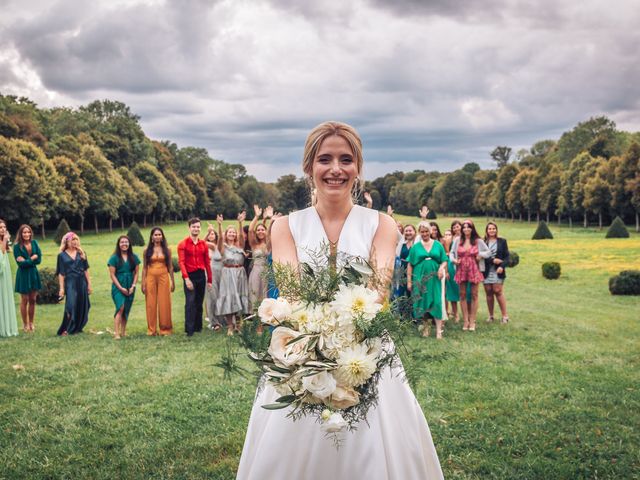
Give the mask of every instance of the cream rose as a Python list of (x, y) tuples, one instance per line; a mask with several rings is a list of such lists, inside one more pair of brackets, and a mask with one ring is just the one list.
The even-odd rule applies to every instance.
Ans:
[(328, 433), (336, 433), (342, 431), (347, 426), (347, 422), (344, 419), (340, 413), (333, 412), (322, 424), (321, 428), (323, 432)]
[(302, 387), (320, 399), (324, 399), (334, 393), (337, 384), (335, 379), (329, 372), (324, 371), (312, 376), (302, 377)]
[(359, 393), (354, 389), (349, 387), (337, 386), (335, 390), (331, 396), (324, 402), (332, 407), (340, 409), (345, 409), (355, 405), (359, 403)]
[(286, 367), (302, 363), (309, 358), (309, 353), (305, 351), (308, 343), (308, 337), (291, 344), (287, 345), (288, 342), (300, 336), (299, 332), (289, 328), (280, 326), (273, 331), (268, 352), (276, 362)]
[(265, 298), (261, 303), (258, 309), (258, 315), (262, 322), (273, 326), (277, 326), (291, 315), (291, 308), (286, 299), (282, 298), (277, 299), (269, 298)]

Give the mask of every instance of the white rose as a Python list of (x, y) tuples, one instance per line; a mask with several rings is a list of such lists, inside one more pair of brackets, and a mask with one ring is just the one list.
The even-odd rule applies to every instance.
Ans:
[(273, 325), (277, 325), (273, 315), (273, 310), (278, 300), (271, 298), (265, 298), (261, 303), (258, 309), (258, 315), (262, 322), (266, 324)]
[(342, 431), (347, 425), (347, 423), (342, 416), (338, 413), (332, 413), (327, 420), (322, 423), (321, 428), (325, 433), (336, 433)]
[(287, 345), (288, 342), (300, 336), (300, 333), (290, 328), (280, 326), (273, 331), (268, 352), (276, 362), (286, 367), (302, 363), (309, 358), (309, 353), (305, 351), (308, 343), (308, 337), (300, 340), (292, 344)]
[(327, 398), (324, 402), (334, 408), (345, 409), (355, 405), (359, 403), (359, 393), (355, 389), (348, 387), (341, 386), (337, 386), (334, 392), (328, 400)]
[(276, 300), (276, 304), (272, 308), (273, 316), (277, 321), (281, 322), (285, 320), (290, 317), (292, 313), (292, 309), (290, 305), (285, 298), (281, 297)]
[(315, 396), (321, 399), (324, 399), (332, 394), (336, 388), (336, 381), (334, 377), (326, 371), (321, 372), (312, 376), (303, 377), (302, 382), (303, 388), (311, 393)]

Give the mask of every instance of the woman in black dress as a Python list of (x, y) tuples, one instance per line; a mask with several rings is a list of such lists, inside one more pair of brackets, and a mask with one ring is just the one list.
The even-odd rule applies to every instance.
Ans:
[(57, 261), (56, 273), (59, 280), (59, 295), (60, 299), (66, 296), (64, 314), (62, 323), (58, 330), (57, 334), (63, 336), (82, 332), (88, 320), (88, 315), (90, 307), (89, 295), (91, 291), (91, 284), (88, 270), (89, 266), (85, 252), (81, 249), (79, 237), (74, 232), (69, 232), (63, 237)]

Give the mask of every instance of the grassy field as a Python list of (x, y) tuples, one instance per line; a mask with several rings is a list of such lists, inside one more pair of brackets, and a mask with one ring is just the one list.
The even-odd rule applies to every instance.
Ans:
[[(640, 297), (614, 297), (607, 290), (608, 277), (623, 269), (640, 268), (640, 236), (634, 233), (630, 239), (604, 240), (604, 231), (552, 226), (555, 240), (530, 241), (536, 225), (501, 221), (500, 233), (520, 256), (520, 265), (508, 272), (506, 291), (511, 321), (508, 325), (485, 324), (486, 308), (482, 292), (478, 332), (461, 332), (460, 325), (448, 324), (444, 341), (411, 337), (412, 356), (422, 370), (415, 393), (427, 417), (446, 479), (513, 479), (640, 478)], [(0, 479), (81, 478), (113, 479), (128, 478), (234, 479), (255, 390), (254, 380), (237, 377), (227, 382), (217, 366), (226, 344), (225, 336), (208, 332), (187, 339), (184, 334), (183, 293), (180, 281), (173, 297), (174, 337), (146, 337), (143, 297), (138, 292), (129, 323), (128, 338), (116, 343), (105, 330), (112, 327), (113, 308), (106, 263), (119, 233), (84, 236), (82, 241), (89, 257), (94, 290), (89, 323), (85, 334), (64, 338), (54, 336), (62, 316), (62, 305), (38, 306), (35, 332), (0, 341)], [(545, 280), (540, 273), (543, 261), (560, 261), (563, 275), (556, 281)], [(45, 266), (54, 266), (58, 248), (49, 240), (41, 241)], [(172, 225), (165, 230), (173, 247), (186, 235), (186, 225)], [(438, 219), (442, 228), (450, 220)]]

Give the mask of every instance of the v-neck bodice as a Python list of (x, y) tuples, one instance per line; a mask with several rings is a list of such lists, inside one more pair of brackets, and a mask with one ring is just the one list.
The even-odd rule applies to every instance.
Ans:
[[(377, 211), (360, 206), (354, 205), (345, 220), (337, 240), (338, 264), (342, 264), (347, 257), (356, 256), (369, 260), (372, 242), (378, 227), (379, 215)], [(289, 225), (296, 247), (299, 262), (316, 263), (322, 258), (326, 261), (329, 251), (329, 241), (321, 219), (314, 206), (309, 208), (291, 213), (289, 217)]]

